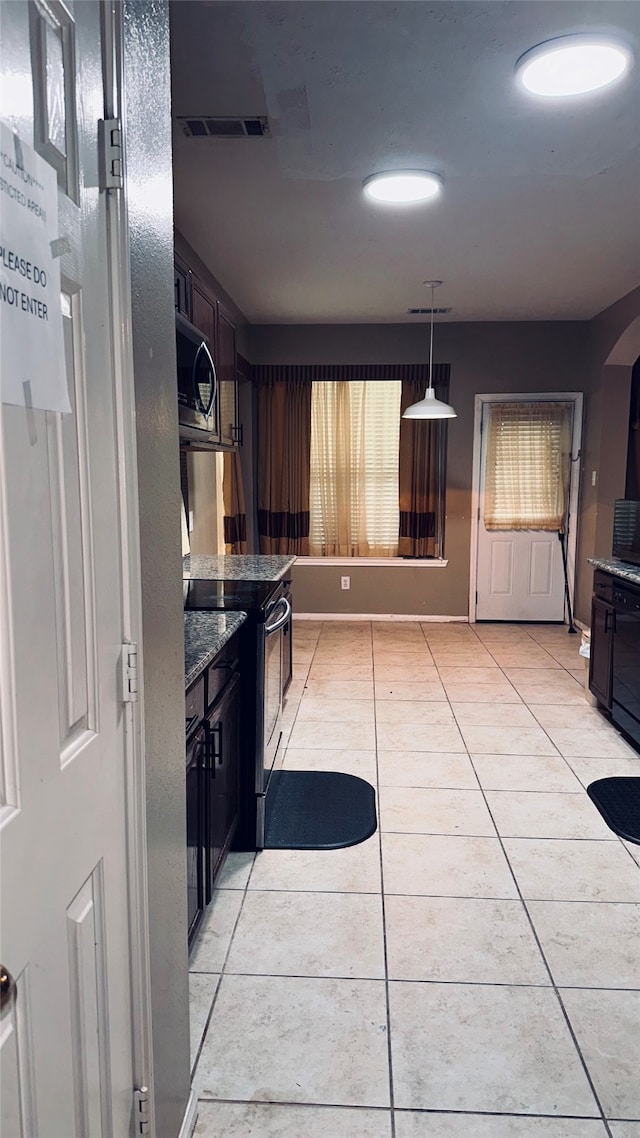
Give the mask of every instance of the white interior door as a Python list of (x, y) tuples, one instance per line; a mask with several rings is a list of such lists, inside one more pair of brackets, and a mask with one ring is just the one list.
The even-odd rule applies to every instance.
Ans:
[(71, 415), (2, 405), (0, 554), (2, 621), (0, 687), (3, 717), (1, 775), (2, 913), (0, 959), (16, 982), (17, 1000), (0, 1022), (2, 1091), (0, 1132), (4, 1138), (119, 1138), (132, 1133), (132, 998), (127, 856), (125, 726), (120, 676), (124, 600), (121, 522), (119, 515), (115, 349), (111, 314), (106, 194), (99, 190), (98, 120), (104, 116), (103, 75), (110, 66), (110, 36), (105, 34), (108, 7), (99, 2), (25, 3), (2, 4), (2, 116), (27, 148), (34, 147), (57, 170), (58, 194), (64, 341)]
[[(487, 473), (487, 428), (490, 402), (483, 402), (482, 414), (478, 524), (477, 532), (476, 619), (496, 621), (535, 621), (546, 622), (563, 621), (565, 612), (565, 594), (562, 549), (557, 533), (540, 530), (488, 530), (485, 525), (485, 489)], [(504, 395), (503, 402), (508, 402), (510, 397)]]

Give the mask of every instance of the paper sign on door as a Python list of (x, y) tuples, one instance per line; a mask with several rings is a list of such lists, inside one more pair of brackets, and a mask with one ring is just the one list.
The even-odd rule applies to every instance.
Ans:
[(60, 286), (60, 265), (53, 252), (58, 234), (57, 178), (54, 169), (30, 147), (18, 139), (4, 123), (0, 123), (0, 398), (3, 403), (54, 411), (70, 412), (64, 349)]

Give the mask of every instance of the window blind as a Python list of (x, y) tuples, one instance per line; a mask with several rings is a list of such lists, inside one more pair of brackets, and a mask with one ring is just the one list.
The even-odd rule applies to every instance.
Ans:
[(484, 492), (484, 525), (489, 530), (534, 530), (557, 531), (563, 528), (568, 490), (573, 404), (566, 402), (535, 402), (529, 403), (491, 403), (489, 411)]
[(399, 516), (398, 474), (401, 380), (384, 381), (314, 382), (312, 388), (311, 454), (310, 477), (310, 554), (316, 556), (396, 556), (398, 549)]

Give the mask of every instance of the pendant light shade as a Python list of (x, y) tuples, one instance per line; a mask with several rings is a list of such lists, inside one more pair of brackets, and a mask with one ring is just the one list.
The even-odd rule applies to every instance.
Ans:
[(434, 294), (435, 288), (441, 285), (441, 281), (424, 282), (431, 288), (431, 310), (429, 363), (428, 386), (424, 398), (418, 402), (407, 407), (403, 413), (402, 417), (408, 419), (437, 419), (456, 418), (457, 414), (453, 407), (436, 398), (433, 386), (433, 338), (434, 316)]
[(427, 390), (424, 398), (418, 402), (406, 408), (402, 417), (409, 419), (433, 419), (456, 418), (457, 414), (453, 407), (436, 398), (433, 388), (429, 387)]

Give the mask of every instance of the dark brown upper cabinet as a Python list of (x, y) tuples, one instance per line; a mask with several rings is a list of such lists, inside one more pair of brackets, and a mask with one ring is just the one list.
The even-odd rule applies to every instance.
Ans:
[(236, 327), (219, 301), (217, 307), (217, 363), (220, 399), (220, 441), (222, 446), (232, 448), (239, 444), (238, 403), (236, 365)]
[(191, 319), (191, 273), (186, 263), (181, 258), (176, 255), (174, 263), (174, 301), (176, 310), (186, 317), (187, 319)]
[(216, 403), (217, 409), (217, 430), (213, 440), (215, 449), (236, 449), (241, 443), (242, 432), (238, 414), (238, 397), (236, 327), (229, 312), (212, 291), (189, 267), (177, 254), (175, 260), (175, 306), (208, 340), (214, 360), (218, 387)]

